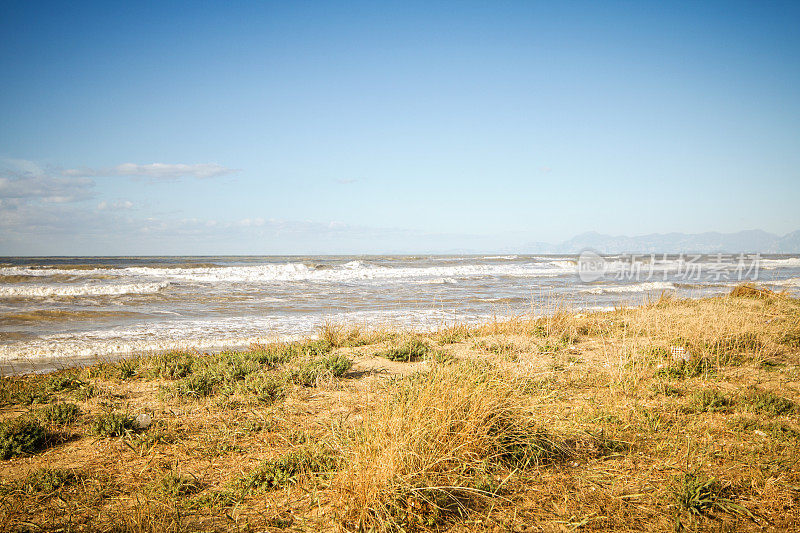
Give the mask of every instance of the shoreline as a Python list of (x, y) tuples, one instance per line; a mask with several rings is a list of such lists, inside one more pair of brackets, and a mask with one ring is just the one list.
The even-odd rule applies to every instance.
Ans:
[[(206, 341), (201, 345), (186, 340), (162, 348), (148, 349), (136, 349), (125, 351), (65, 357), (55, 356), (32, 356), (0, 357), (0, 376), (18, 376), (28, 374), (39, 374), (84, 367), (99, 363), (115, 363), (127, 358), (155, 357), (160, 354), (171, 352), (191, 352), (199, 355), (220, 353), (226, 351), (243, 351), (254, 345), (271, 345), (284, 343), (313, 341), (319, 338), (320, 331), (330, 327), (371, 331), (393, 331), (408, 334), (430, 335), (455, 325), (479, 329), (492, 324), (522, 320), (535, 320), (560, 312), (566, 312), (574, 314), (605, 313), (614, 311), (615, 307), (609, 306), (574, 307), (564, 308), (557, 305), (546, 311), (542, 308), (535, 314), (506, 315), (472, 321), (443, 321), (438, 325), (419, 327), (408, 326), (391, 322), (382, 323), (372, 326), (362, 323), (353, 324), (323, 321), (321, 325), (306, 334), (291, 334), (254, 337), (246, 339), (233, 339), (229, 342)], [(640, 303), (629, 302), (615, 308), (617, 309), (631, 308), (646, 303), (647, 299), (643, 297)]]

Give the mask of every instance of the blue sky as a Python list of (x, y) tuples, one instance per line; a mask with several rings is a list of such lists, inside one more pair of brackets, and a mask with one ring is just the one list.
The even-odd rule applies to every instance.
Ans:
[(800, 4), (793, 2), (286, 2), (276, 3), (198, 2), (3, 2), (0, 40), (0, 255), (230, 254), (341, 253), (523, 250), (527, 241), (559, 242), (583, 231), (634, 235), (655, 232), (735, 231), (756, 228), (783, 234), (800, 228)]

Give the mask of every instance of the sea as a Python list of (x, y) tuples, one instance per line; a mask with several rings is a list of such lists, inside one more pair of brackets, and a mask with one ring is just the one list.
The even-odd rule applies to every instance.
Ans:
[[(0, 258), (0, 371), (4, 374), (46, 370), (134, 354), (176, 349), (219, 350), (313, 335), (323, 323), (427, 330), (461, 322), (474, 323), (526, 315), (539, 316), (560, 307), (576, 310), (604, 310), (644, 303), (665, 293), (692, 298), (728, 293), (737, 283), (752, 282), (797, 296), (800, 291), (800, 255), (719, 254), (699, 255), (669, 254), (575, 255), (466, 255), (338, 256), (92, 257)], [(591, 258), (592, 269), (584, 268)]]

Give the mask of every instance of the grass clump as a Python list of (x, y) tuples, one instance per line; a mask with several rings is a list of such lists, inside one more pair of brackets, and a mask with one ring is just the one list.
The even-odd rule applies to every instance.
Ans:
[(125, 358), (119, 361), (116, 365), (117, 377), (122, 380), (127, 380), (136, 376), (140, 369), (140, 363), (138, 358), (132, 357), (130, 358)]
[(749, 409), (757, 413), (766, 415), (772, 417), (787, 415), (796, 411), (797, 405), (792, 401), (768, 391), (753, 391), (744, 397), (743, 402)]
[[(48, 403), (53, 400), (53, 394), (68, 393), (72, 396), (77, 397), (85, 396), (90, 398), (94, 393), (94, 387), (79, 377), (76, 370), (56, 372), (46, 376), (30, 376), (22, 378), (14, 377), (6, 377), (0, 378), (0, 405), (8, 404), (13, 405), (28, 405)], [(91, 389), (91, 393), (87, 394)]]
[(46, 381), (39, 379), (28, 379), (13, 377), (2, 377), (0, 380), (0, 405), (27, 405), (48, 403), (51, 399), (51, 390)]
[(398, 345), (390, 348), (381, 354), (390, 360), (400, 362), (409, 362), (418, 360), (428, 355), (431, 349), (427, 343), (419, 337), (414, 336), (406, 339)]
[(59, 489), (76, 483), (80, 478), (76, 473), (71, 470), (66, 469), (40, 468), (29, 473), (26, 477), (11, 484), (10, 488), (28, 494), (51, 494)]
[(90, 383), (86, 383), (78, 388), (71, 391), (71, 396), (75, 399), (79, 401), (86, 401), (96, 396), (101, 393), (100, 387)]
[(134, 430), (135, 422), (133, 418), (126, 414), (118, 412), (107, 412), (97, 416), (93, 421), (91, 427), (92, 433), (101, 437), (113, 437), (122, 436)]
[(290, 372), (290, 379), (298, 384), (309, 387), (315, 386), (322, 380), (342, 377), (352, 366), (353, 362), (345, 356), (337, 354), (329, 354), (309, 360), (299, 367)]
[(222, 380), (221, 376), (206, 370), (201, 372), (193, 373), (178, 381), (171, 389), (177, 396), (198, 398), (207, 397), (215, 394), (217, 387)]
[(327, 344), (333, 348), (342, 347), (357, 347), (372, 343), (372, 335), (363, 331), (362, 328), (355, 326), (349, 326), (328, 322), (319, 327), (318, 332), (318, 337), (320, 341)]
[(779, 294), (767, 288), (759, 287), (752, 283), (744, 283), (733, 288), (729, 294), (730, 297), (735, 298), (755, 298), (760, 299), (773, 298)]
[(86, 382), (71, 373), (57, 373), (50, 376), (49, 377), (46, 382), (46, 386), (50, 391), (54, 392), (73, 391), (78, 389), (81, 387), (86, 386)]
[(72, 484), (78, 481), (79, 477), (75, 472), (65, 469), (59, 469), (43, 468), (33, 472), (26, 477), (23, 482), (23, 488), (26, 492), (51, 493), (58, 489)]
[(158, 481), (157, 486), (158, 492), (170, 498), (175, 499), (194, 494), (200, 491), (202, 487), (198, 480), (191, 476), (182, 475), (174, 470), (171, 470)]
[(255, 345), (252, 350), (245, 353), (246, 357), (257, 364), (273, 368), (281, 364), (289, 362), (302, 354), (303, 350), (301, 343), (280, 343), (268, 345)]
[(284, 376), (271, 373), (266, 374), (252, 374), (247, 377), (244, 382), (243, 389), (248, 393), (254, 396), (259, 402), (270, 405), (285, 398), (287, 391), (287, 384)]
[(716, 365), (711, 359), (704, 357), (694, 357), (687, 361), (681, 360), (671, 362), (656, 369), (655, 376), (670, 379), (687, 379), (703, 375), (713, 374), (716, 370)]
[(24, 417), (20, 417), (15, 419), (4, 421), (0, 424), (0, 459), (8, 459), (15, 456), (32, 454), (45, 446), (48, 436), (46, 431), (37, 421)]
[(694, 515), (702, 515), (710, 512), (717, 511), (733, 514), (745, 515), (754, 518), (750, 512), (727, 497), (730, 492), (730, 487), (722, 484), (714, 478), (706, 478), (693, 473), (687, 473), (674, 480), (673, 494), (680, 508), (685, 510)]
[(180, 351), (170, 351), (152, 356), (147, 362), (146, 374), (152, 378), (158, 378), (171, 380), (184, 378), (192, 373), (194, 365), (197, 355), (190, 352)]
[(763, 423), (756, 418), (744, 416), (736, 416), (729, 421), (729, 426), (732, 430), (748, 432), (753, 432), (763, 437), (768, 436), (776, 440), (787, 441), (795, 441), (800, 440), (800, 431), (789, 425), (783, 422), (769, 422)]
[(172, 427), (162, 420), (158, 420), (153, 422), (148, 430), (134, 433), (129, 431), (125, 435), (125, 444), (135, 452), (142, 456), (152, 450), (155, 446), (163, 444), (172, 444), (180, 440), (185, 437), (185, 433)]
[(764, 349), (764, 344), (759, 335), (753, 332), (744, 332), (742, 333), (731, 333), (706, 341), (701, 349), (724, 364), (735, 364), (741, 362), (742, 356), (746, 354), (754, 355), (761, 354)]
[(661, 381), (657, 381), (652, 384), (651, 389), (654, 392), (658, 394), (662, 394), (665, 396), (679, 397), (684, 395), (684, 391), (682, 388), (676, 386), (670, 383)]
[(713, 412), (726, 411), (732, 406), (732, 400), (717, 390), (711, 389), (695, 391), (689, 407), (692, 412)]
[(78, 420), (81, 415), (81, 410), (73, 403), (56, 403), (45, 407), (39, 410), (37, 414), (39, 419), (48, 424), (62, 426), (72, 424)]
[(471, 337), (473, 333), (471, 328), (465, 324), (456, 324), (441, 329), (432, 334), (431, 337), (438, 342), (444, 344), (454, 344), (465, 341)]
[(243, 495), (258, 490), (272, 490), (296, 483), (302, 474), (329, 472), (336, 470), (340, 463), (340, 458), (330, 450), (314, 447), (304, 447), (271, 459), (265, 460), (253, 471), (240, 477), (235, 483), (238, 492)]
[(473, 348), (497, 355), (507, 357), (516, 354), (518, 350), (512, 342), (496, 341), (490, 341), (482, 340), (474, 345)]
[(347, 439), (346, 465), (334, 479), (342, 522), (353, 529), (382, 530), (394, 524), (395, 528), (431, 527), (435, 523), (466, 514), (495, 493), (486, 489), (486, 478), (558, 459), (567, 453), (565, 448), (535, 425), (522, 396), (494, 367), (467, 362), (455, 362), (449, 365), (436, 366), (430, 371), (395, 380), (389, 385), (382, 402), (364, 414), (364, 420)]

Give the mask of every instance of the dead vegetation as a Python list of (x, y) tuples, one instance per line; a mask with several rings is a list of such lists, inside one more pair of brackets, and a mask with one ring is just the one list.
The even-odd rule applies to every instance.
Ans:
[(558, 531), (791, 530), (800, 527), (800, 348), (800, 300), (747, 285), (723, 297), (689, 301), (666, 297), (638, 306), (598, 314), (555, 309), (540, 318), (519, 317), (478, 326), (448, 325), (435, 332), (372, 331), (329, 324), (313, 340), (253, 347), (247, 351), (212, 354), (185, 352), (162, 353), (44, 375), (5, 377), (0, 382), (0, 452), (3, 458), (0, 488), (0, 529), (12, 531), (237, 531), (241, 530), (350, 531)]

